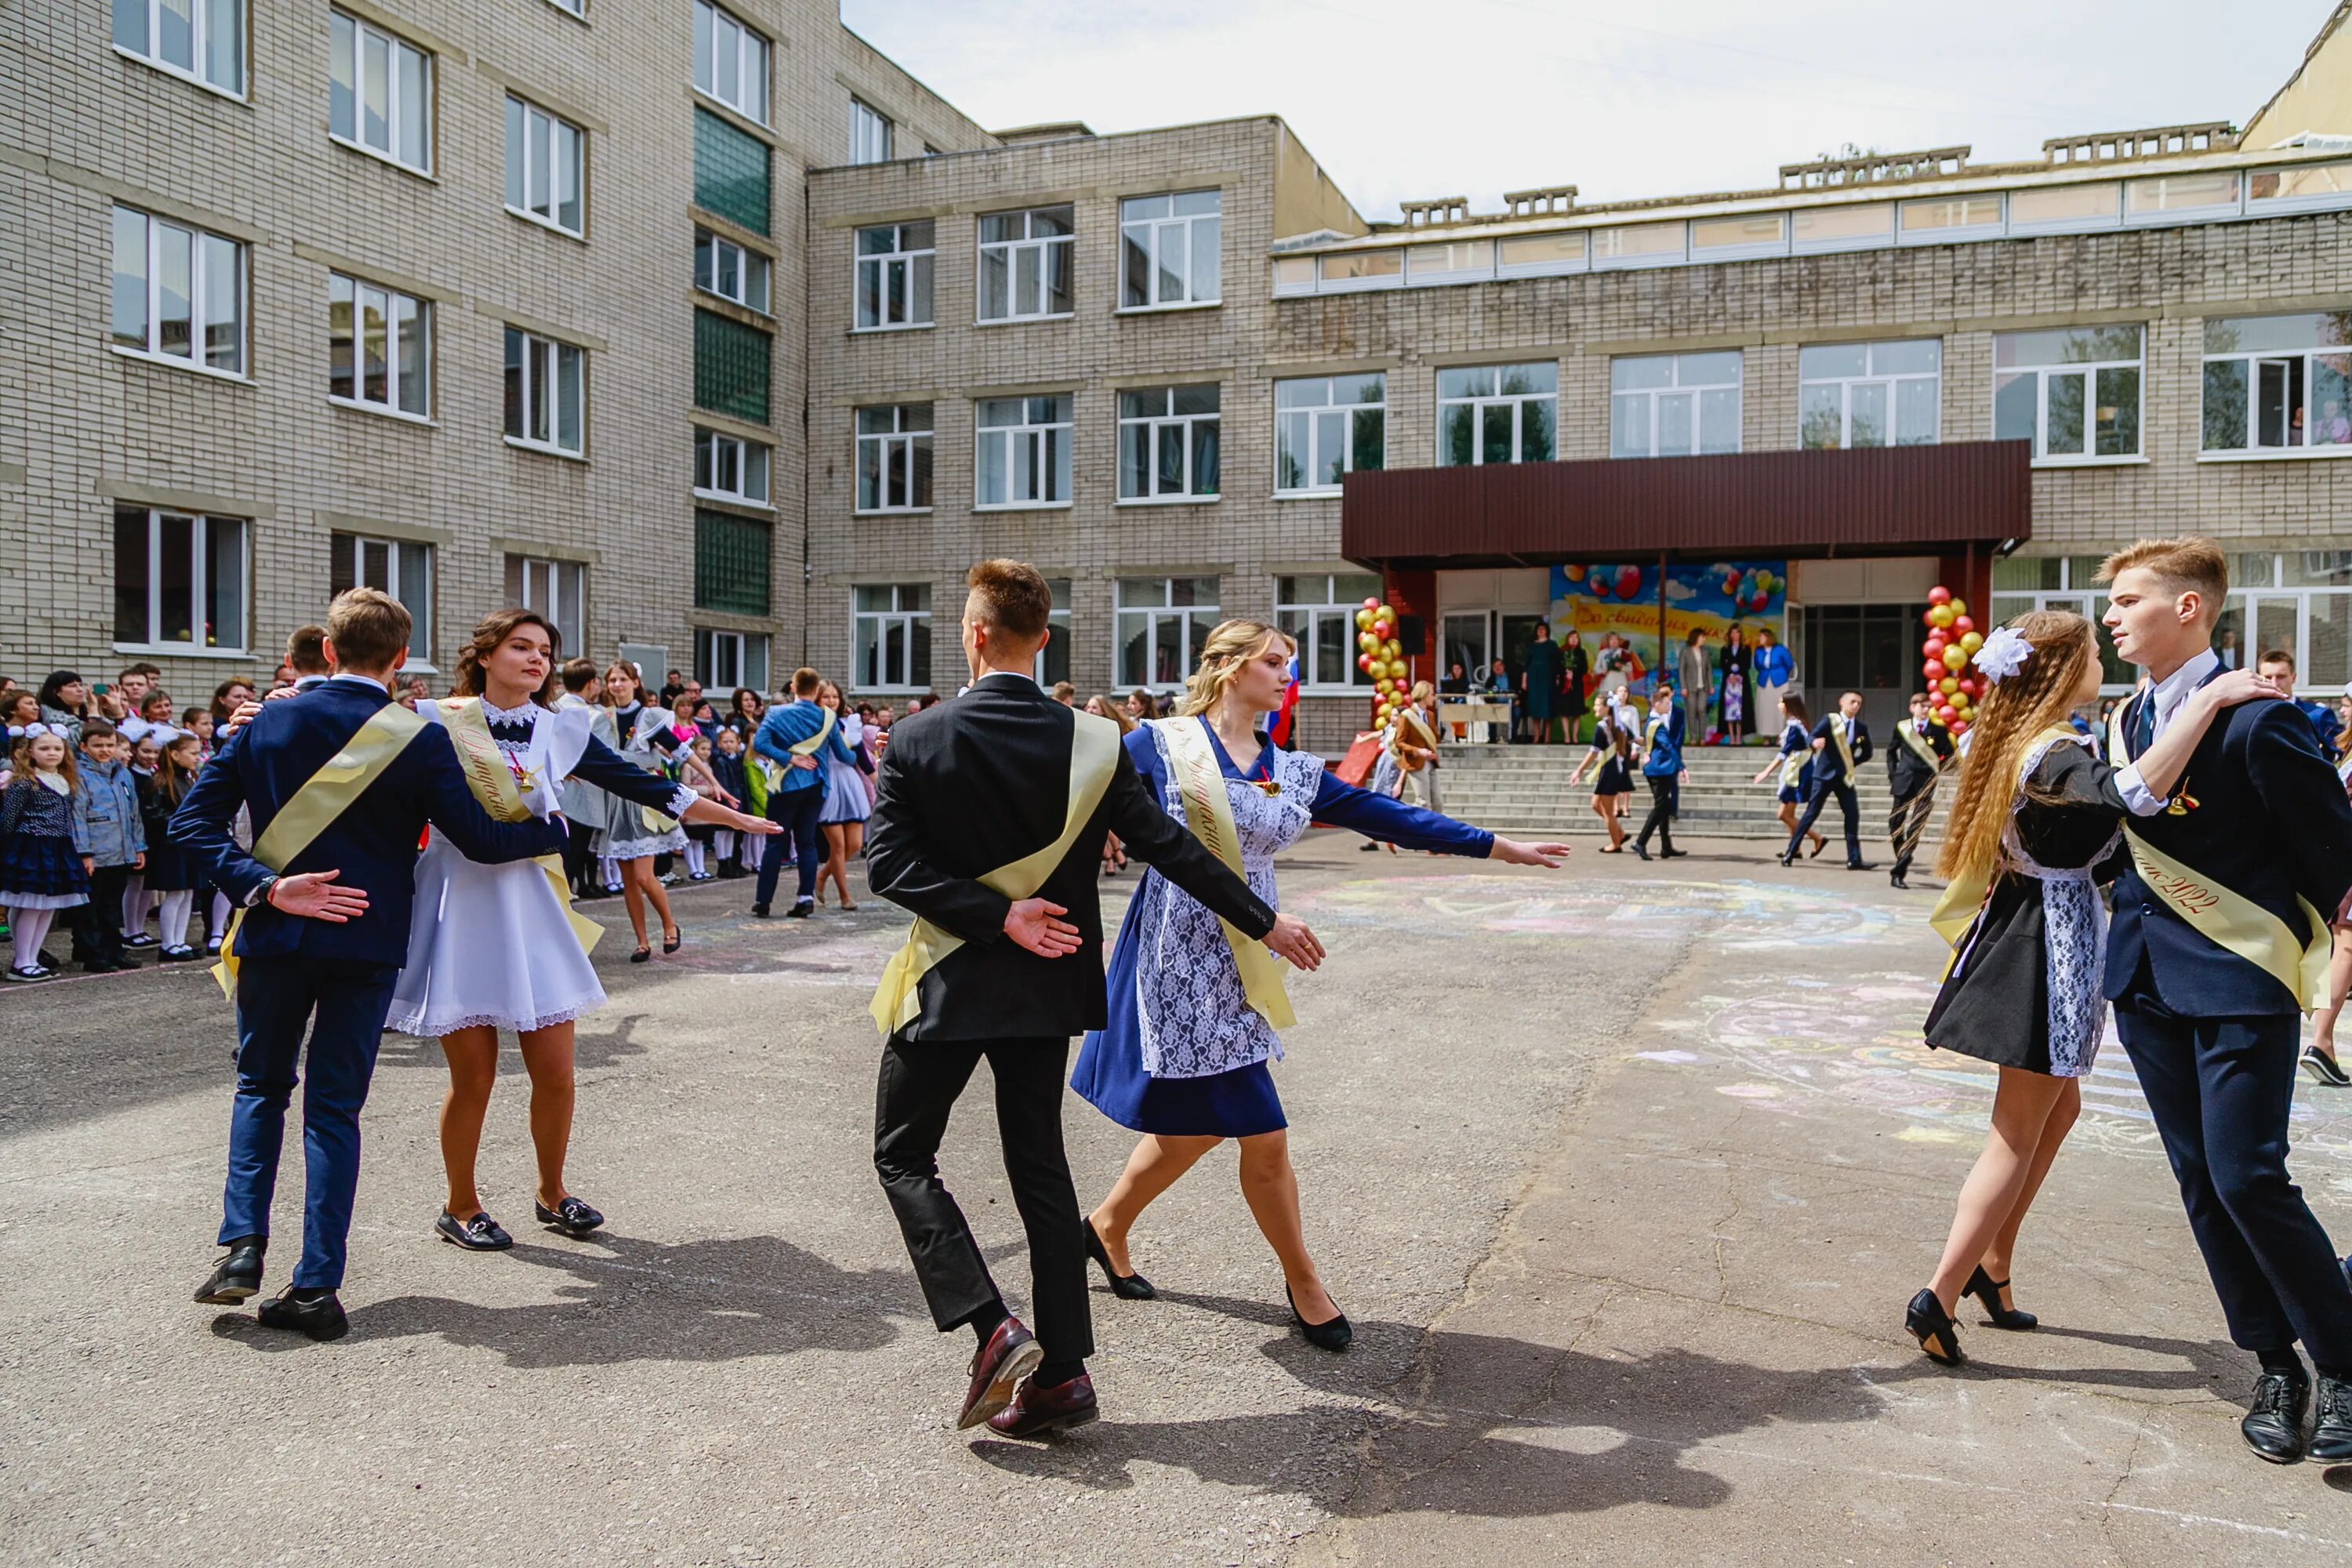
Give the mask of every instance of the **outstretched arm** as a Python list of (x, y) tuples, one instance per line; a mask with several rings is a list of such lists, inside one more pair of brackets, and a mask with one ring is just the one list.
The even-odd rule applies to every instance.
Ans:
[(446, 731), (431, 725), (409, 742), (403, 758), (420, 769), (421, 794), (428, 819), (467, 858), (487, 865), (535, 858), (564, 848), (569, 832), (559, 820), (530, 817), (520, 823), (500, 823), (485, 811), (468, 785)]
[(235, 840), (230, 826), (247, 798), (238, 762), (237, 737), (232, 736), (203, 769), (170, 820), (169, 832), (173, 841), (211, 871), (212, 882), (236, 904), (242, 907), (272, 873)]

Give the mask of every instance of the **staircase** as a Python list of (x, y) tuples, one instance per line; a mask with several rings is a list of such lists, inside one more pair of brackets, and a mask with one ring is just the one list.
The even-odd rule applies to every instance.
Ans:
[[(1585, 750), (1580, 746), (1447, 744), (1444, 750), (1440, 784), (1445, 814), (1513, 837), (1599, 830), (1591, 805), (1592, 773), (1572, 785), (1569, 776)], [(1786, 836), (1776, 817), (1775, 784), (1748, 782), (1774, 753), (1762, 747), (1691, 747), (1684, 752), (1690, 776), (1682, 785), (1675, 833), (1694, 837), (1781, 840)], [(1883, 761), (1876, 754), (1859, 770), (1860, 824), (1865, 858), (1884, 861), (1890, 800)], [(1955, 782), (1948, 775), (1940, 787), (1922, 846), (1937, 844)], [(1647, 784), (1637, 777), (1627, 820), (1629, 831), (1637, 830), (1650, 809)], [(1815, 825), (1835, 846), (1843, 832), (1842, 815), (1833, 797)]]

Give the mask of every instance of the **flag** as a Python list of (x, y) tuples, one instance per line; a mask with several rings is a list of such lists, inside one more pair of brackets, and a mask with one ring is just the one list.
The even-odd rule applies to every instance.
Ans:
[(1288, 662), (1287, 680), (1281, 704), (1269, 728), (1269, 738), (1275, 745), (1285, 750), (1295, 749), (1292, 744), (1299, 688), (1297, 658), (1295, 652)]

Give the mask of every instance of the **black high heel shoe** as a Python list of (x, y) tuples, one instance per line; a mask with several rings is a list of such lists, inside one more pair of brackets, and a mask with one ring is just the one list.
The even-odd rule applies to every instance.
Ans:
[(2038, 1326), (2038, 1319), (2035, 1314), (2002, 1305), (2000, 1292), (2008, 1287), (2010, 1281), (1993, 1281), (1980, 1264), (1963, 1288), (1963, 1294), (1976, 1297), (1982, 1305), (1993, 1327), (2012, 1331), (2031, 1331)]
[(1966, 1358), (1959, 1346), (1956, 1325), (1945, 1311), (1932, 1289), (1924, 1289), (1912, 1299), (1906, 1311), (1906, 1328), (1917, 1339), (1924, 1352), (1932, 1360), (1948, 1367), (1964, 1364)]
[(1082, 1220), (1087, 1257), (1100, 1267), (1115, 1296), (1127, 1300), (1147, 1300), (1156, 1299), (1156, 1290), (1150, 1281), (1139, 1273), (1121, 1275), (1115, 1271), (1101, 1240), (1092, 1225), (1090, 1217)]
[(1352, 1328), (1343, 1313), (1322, 1323), (1310, 1324), (1300, 1314), (1286, 1283), (1286, 1299), (1289, 1304), (1297, 1325), (1307, 1342), (1318, 1348), (1335, 1352), (1345, 1352), (1352, 1342)]

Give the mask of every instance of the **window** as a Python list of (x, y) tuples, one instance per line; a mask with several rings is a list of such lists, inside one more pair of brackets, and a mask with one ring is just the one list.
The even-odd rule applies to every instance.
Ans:
[(929, 219), (859, 228), (856, 242), (856, 327), (861, 331), (933, 325), (932, 289), (935, 257), (935, 225)]
[(1217, 302), (1221, 296), (1221, 192), (1212, 190), (1125, 199), (1121, 204), (1121, 310), (1140, 310), (1177, 305)]
[(1327, 255), (1319, 258), (1319, 279), (1322, 291), (1341, 291), (1402, 286), (1403, 253), (1396, 248)]
[(2019, 233), (2044, 229), (2069, 229), (2111, 226), (2119, 221), (2121, 209), (2121, 186), (2114, 182), (2031, 187), (2009, 193), (2010, 231)]
[(1679, 223), (1658, 223), (1592, 230), (1591, 253), (1594, 267), (1632, 267), (1670, 264), (1684, 260), (1687, 252), (1685, 225)]
[(112, 0), (112, 38), (116, 47), (152, 65), (235, 96), (243, 94), (245, 60), (244, 26), (245, 0)]
[(1337, 491), (1346, 471), (1381, 469), (1384, 462), (1385, 374), (1373, 374), (1279, 381), (1276, 386), (1276, 494)]
[(852, 624), (852, 682), (864, 690), (925, 690), (930, 685), (930, 589), (926, 584), (858, 585), (853, 588)]
[(694, 205), (761, 236), (770, 234), (772, 199), (771, 153), (765, 142), (698, 106), (694, 112)]
[(339, 274), (330, 274), (330, 399), (378, 411), (424, 418), (429, 416), (430, 306), (414, 297)]
[(1322, 574), (1276, 578), (1276, 624), (1297, 641), (1298, 679), (1302, 689), (1369, 688), (1370, 679), (1359, 668), (1355, 614), (1366, 600), (1381, 595), (1381, 578), (1367, 574)]
[(1213, 576), (1122, 578), (1117, 581), (1117, 633), (1118, 647), (1115, 681), (1122, 687), (1174, 687), (1185, 681), (1196, 663), (1197, 652), (1219, 619), (1219, 580)]
[(698, 496), (764, 507), (770, 503), (771, 447), (709, 429), (696, 430), (694, 491)]
[(1051, 604), (1048, 619), (1049, 638), (1038, 652), (1033, 667), (1033, 677), (1048, 691), (1057, 682), (1072, 679), (1070, 582), (1066, 579), (1049, 579)]
[(2254, 173), (2248, 183), (2249, 211), (2261, 212), (2293, 210), (2305, 207), (2343, 205), (2352, 190), (2352, 163), (2327, 161)]
[(1811, 250), (1851, 248), (1887, 244), (1894, 238), (1895, 207), (1891, 204), (1877, 203), (1866, 205), (1833, 205), (1800, 209), (1791, 215), (1793, 250), (1801, 253)]
[(722, 693), (744, 687), (764, 691), (768, 683), (770, 640), (769, 636), (707, 628), (696, 630), (695, 676), (708, 693)]
[(1221, 388), (1212, 384), (1125, 390), (1118, 394), (1118, 492), (1121, 501), (1211, 500), (1219, 494)]
[(575, 16), (585, 16), (586, 0), (550, 0), (550, 3)]
[(761, 617), (770, 614), (773, 530), (767, 521), (730, 512), (698, 510), (695, 515), (694, 606)]
[(509, 443), (576, 457), (583, 452), (584, 397), (584, 350), (509, 326), (505, 329), (505, 435)]
[(507, 208), (520, 216), (574, 235), (583, 233), (583, 163), (585, 132), (525, 101), (509, 96), (505, 107), (507, 130), (505, 179)]
[(764, 314), (770, 312), (770, 258), (704, 230), (697, 229), (694, 279), (698, 288)]
[(2157, 221), (2172, 215), (2207, 218), (2235, 213), (2240, 204), (2240, 175), (2236, 170), (2171, 174), (2133, 181), (2126, 186), (2126, 211), (2134, 221)]
[[(2096, 619), (2104, 613), (2107, 588), (2095, 580), (2102, 557), (2093, 555), (2070, 557), (2011, 556), (1992, 562), (1990, 616), (1982, 623), (1987, 630), (2035, 609), (2059, 609)], [(2102, 668), (2103, 683), (2110, 691), (2128, 691), (2138, 679), (2138, 671), (2116, 656), (2111, 638), (2102, 634), (2096, 639)], [(2243, 599), (2234, 595), (2226, 601), (2218, 625), (2224, 629), (2235, 626), (2232, 616), (2242, 608)], [(2259, 581), (2270, 582), (2272, 557), (2232, 558), (2232, 568), (2242, 572), (2248, 558), (2260, 563)], [(1916, 634), (1910, 634), (1905, 646), (1916, 642)], [(2292, 647), (2292, 615), (2290, 610), (2290, 643)], [(2342, 602), (2352, 605), (2352, 595)]]
[(1694, 220), (1690, 226), (1689, 243), (1693, 259), (1700, 261), (1739, 258), (1779, 254), (1786, 249), (1788, 228), (1785, 215), (1776, 213)]
[(1940, 341), (1920, 341), (1806, 346), (1800, 353), (1800, 446), (1810, 450), (1932, 444), (1939, 439)]
[(695, 313), (695, 402), (698, 406), (758, 425), (769, 424), (773, 345), (770, 335), (754, 327), (711, 311), (698, 310)]
[(119, 645), (184, 651), (198, 648), (242, 649), (247, 644), (247, 521), (240, 519), (193, 515), (159, 510), (121, 509), (115, 517), (115, 640)]
[(228, 238), (161, 219), (128, 206), (114, 209), (110, 336), (119, 350), (177, 360), (194, 367), (227, 374), (243, 374), (244, 247)]
[(2004, 333), (1995, 335), (1994, 438), (2032, 440), (2036, 461), (2078, 462), (2132, 458), (2137, 456), (2143, 331), (2137, 324)]
[(859, 408), (856, 411), (856, 510), (861, 512), (922, 511), (931, 506), (933, 405), (923, 403)]
[(1450, 369), (1438, 371), (1438, 457), (1441, 466), (1549, 461), (1556, 456), (1557, 363)]
[(1612, 364), (1612, 457), (1639, 458), (1738, 452), (1740, 448), (1741, 354), (1737, 351), (1617, 358)]
[(413, 622), (408, 651), (411, 660), (429, 663), (432, 645), (432, 547), (427, 544), (337, 532), (331, 537), (331, 598), (354, 586), (374, 587), (391, 595), (409, 611)]
[(1587, 237), (1581, 230), (1507, 237), (1499, 241), (1496, 247), (1496, 272), (1503, 277), (1544, 275), (1582, 269), (1587, 265)]
[(976, 507), (1063, 506), (1070, 501), (1071, 395), (1062, 395), (981, 400), (976, 406)]
[[(419, 173), (430, 173), (432, 152), (432, 60), (429, 55), (404, 41), (340, 11), (331, 12), (331, 136)], [(159, 0), (167, 6), (176, 0)]]
[(697, 89), (757, 123), (768, 123), (769, 43), (731, 16), (703, 0), (694, 0), (695, 84)]
[(1060, 206), (985, 215), (979, 217), (979, 321), (986, 321), (1066, 315), (1072, 311), (1071, 273), (1074, 229), (1071, 206)]
[(850, 101), (848, 162), (852, 164), (885, 163), (892, 160), (893, 124), (890, 119), (853, 95)]
[(586, 565), (570, 561), (509, 554), (505, 561), (505, 596), (507, 603), (538, 612), (554, 622), (561, 647), (583, 652), (588, 646), (584, 618)]
[(1900, 233), (1908, 240), (1916, 235), (1917, 243), (1931, 243), (1998, 235), (2004, 225), (2002, 199), (1998, 193), (1979, 195), (1915, 199), (1899, 203)]
[(1406, 253), (1407, 277), (1412, 285), (1420, 286), (1484, 280), (1495, 275), (1494, 242), (1487, 240), (1461, 240), (1413, 246)]
[(2207, 452), (2287, 452), (2352, 448), (2352, 311), (2269, 317), (2210, 319), (2204, 322), (2202, 449)]

